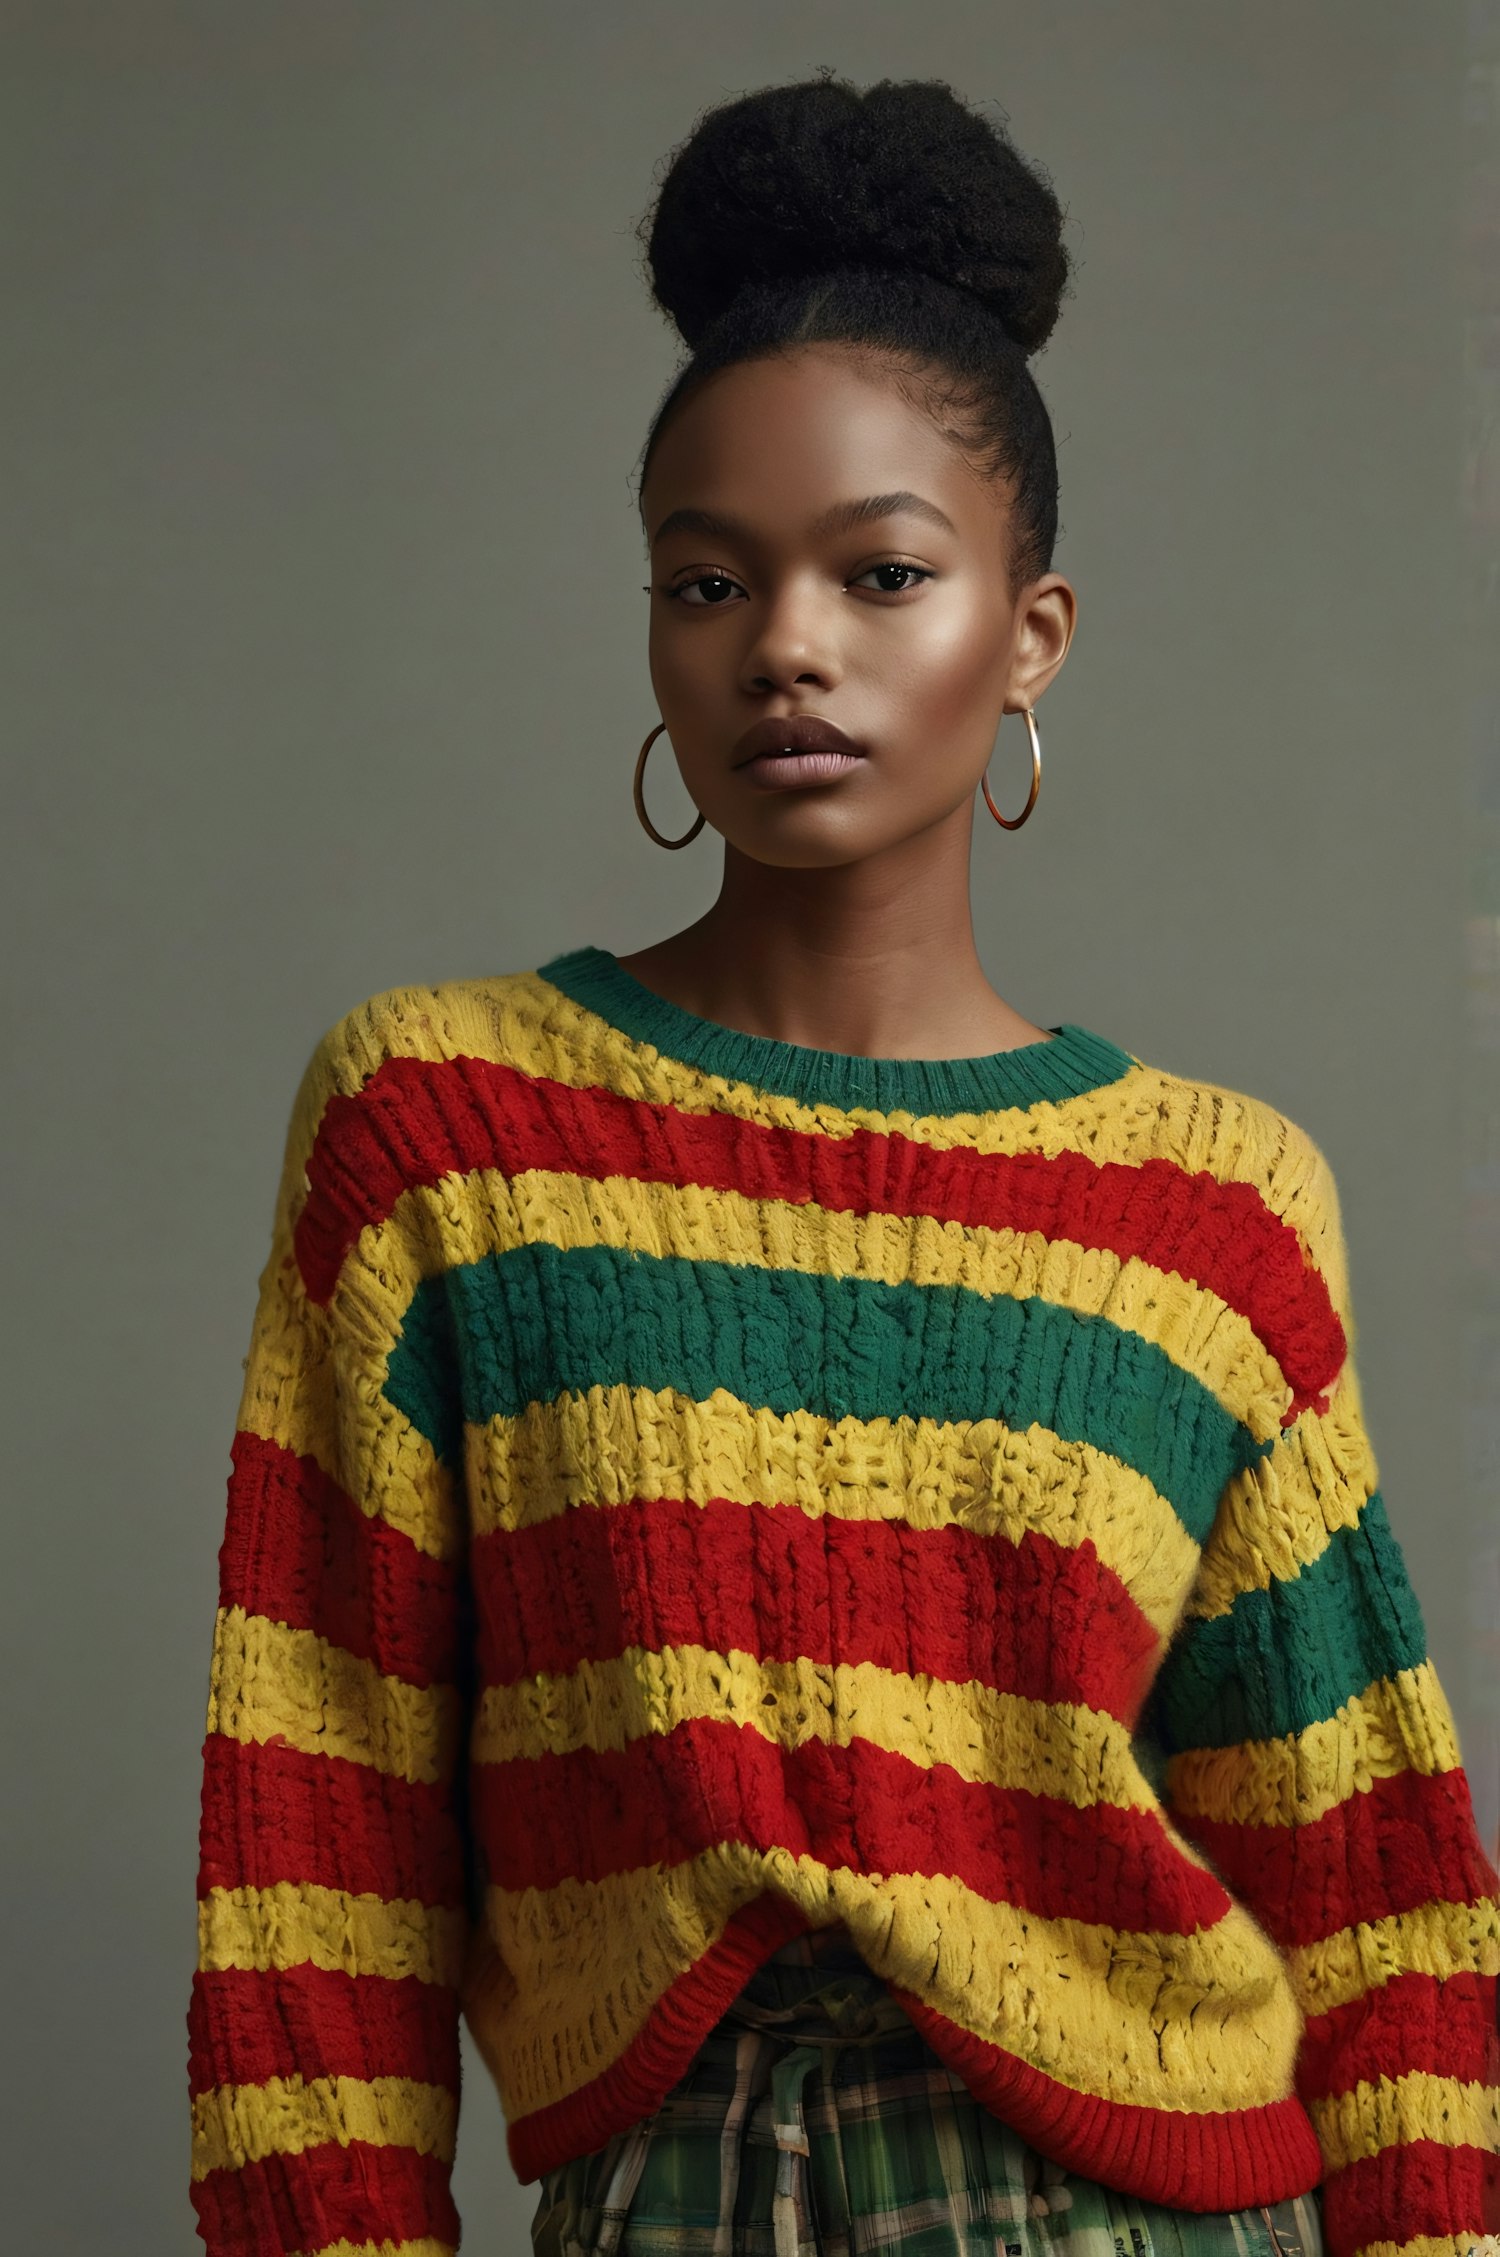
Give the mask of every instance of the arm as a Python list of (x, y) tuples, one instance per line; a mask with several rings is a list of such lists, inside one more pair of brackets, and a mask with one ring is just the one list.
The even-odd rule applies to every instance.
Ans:
[[(1284, 1952), (1306, 2020), (1297, 2081), (1323, 2146), (1325, 2226), (1330, 2257), (1465, 2257), (1500, 2226), (1500, 2131), (1495, 2004), (1500, 1935), (1496, 1877), (1481, 1850), (1448, 1704), (1428, 1658), (1421, 1615), (1383, 1505), (1351, 1356), (1226, 1488), (1184, 1621), (1157, 1679), (1152, 1710), (1167, 1757), (1163, 1796), (1169, 1812)], [(1322, 1153), (1291, 1123), (1271, 1198), (1326, 1281), (1348, 1350), (1354, 1341), (1337, 1189)]]
[(279, 2257), (394, 2245), (403, 2257), (447, 2257), (460, 2230), (449, 2191), (458, 2095), (457, 1987), (466, 1929), (464, 1841), (457, 1770), (463, 1711), (462, 1510), (457, 1481), (383, 1391), (387, 1357), (415, 1282), (414, 1262), (392, 1221), (359, 1235), (333, 1273), (298, 1241), (319, 1124), (375, 1070), (340, 1023), (318, 1044), (296, 1092), (231, 1458), (203, 1763), (198, 1957), (189, 2013), (193, 2196), (200, 2233), (213, 2257)]

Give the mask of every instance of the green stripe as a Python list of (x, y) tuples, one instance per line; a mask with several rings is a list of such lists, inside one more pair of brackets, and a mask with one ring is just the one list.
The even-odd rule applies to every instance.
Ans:
[(463, 1465), (463, 1416), (459, 1361), (452, 1317), (452, 1305), (440, 1277), (423, 1280), (407, 1307), (399, 1336), (388, 1356), (382, 1393), (426, 1438), (445, 1465), (460, 1471)]
[[(568, 1250), (533, 1243), (426, 1280), (416, 1298), (450, 1296), (463, 1348), (463, 1419), (475, 1426), (595, 1384), (674, 1390), (700, 1401), (718, 1389), (782, 1415), (802, 1409), (834, 1419), (922, 1416), (946, 1422), (997, 1418), (1016, 1430), (1038, 1423), (1067, 1440), (1092, 1444), (1139, 1471), (1171, 1505), (1197, 1543), (1205, 1538), (1226, 1483), (1255, 1447), (1251, 1439), (1206, 1387), (1153, 1343), (1108, 1321), (1036, 1298), (984, 1297), (969, 1289), (840, 1277), (594, 1247)], [(439, 1447), (443, 1410), (405, 1359), (403, 1341), (392, 1356), (389, 1392)], [(434, 1328), (418, 1319), (418, 1340)]]
[(1400, 1549), (1390, 1529), (1381, 1492), (1373, 1492), (1354, 1527), (1339, 1527), (1320, 1556), (1293, 1577), (1241, 1593), (1225, 1615), (1184, 1624), (1158, 1675), (1151, 1704), (1167, 1748), (1218, 1747), (1287, 1736), (1333, 1717), (1344, 1704), (1378, 1680), (1420, 1664), (1428, 1654), (1423, 1622)]

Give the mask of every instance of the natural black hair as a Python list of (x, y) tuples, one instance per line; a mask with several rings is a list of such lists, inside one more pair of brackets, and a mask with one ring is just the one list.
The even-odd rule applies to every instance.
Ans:
[(720, 369), (818, 343), (840, 345), (890, 366), (983, 476), (1007, 482), (1011, 505), (1010, 592), (1049, 569), (1057, 532), (1057, 467), (1051, 420), (1027, 363), (1053, 331), (1072, 265), (1062, 241), (1063, 212), (1044, 172), (1021, 157), (1007, 137), (940, 80), (881, 81), (861, 91), (823, 65), (812, 79), (753, 92), (707, 110), (668, 159), (653, 205), (637, 226), (653, 295), (690, 350), (655, 412), (640, 463), (640, 483), (672, 412)]

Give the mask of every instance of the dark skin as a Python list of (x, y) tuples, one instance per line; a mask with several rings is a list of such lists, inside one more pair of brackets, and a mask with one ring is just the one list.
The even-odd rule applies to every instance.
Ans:
[[(1005, 713), (993, 790), (1004, 813), (1020, 813), (1031, 773), (1025, 719), (1064, 662), (1076, 621), (1075, 590), (1052, 571), (1009, 593), (1010, 498), (1003, 484), (980, 477), (898, 370), (837, 347), (815, 346), (720, 371), (675, 413), (658, 442), (640, 498), (652, 569), (649, 663), (660, 714), (689, 793), (724, 840), (721, 888), (711, 907), (686, 928), (619, 960), (641, 983), (695, 1014), (745, 1032), (849, 1054), (930, 1059), (987, 1054), (1050, 1037), (994, 990), (977, 959), (968, 872), (977, 792)], [(760, 715), (827, 717), (867, 750), (848, 774), (799, 790), (759, 791), (731, 764), (736, 738)], [(816, 521), (838, 503), (911, 492), (947, 516), (948, 528), (909, 507), (830, 531)], [(734, 521), (734, 532), (659, 527), (684, 508)], [(979, 803), (987, 849), (1018, 850)]]

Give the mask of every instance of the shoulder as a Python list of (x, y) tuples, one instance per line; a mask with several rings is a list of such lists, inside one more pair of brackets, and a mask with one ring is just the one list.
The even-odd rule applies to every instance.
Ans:
[(1207, 1197), (1185, 1202), (1186, 1227), (1194, 1242), (1185, 1259), (1237, 1283), (1228, 1298), (1249, 1295), (1258, 1310), (1257, 1323), (1291, 1346), (1286, 1332), (1306, 1329), (1309, 1341), (1323, 1336), (1329, 1310), (1339, 1319), (1338, 1360), (1355, 1341), (1349, 1258), (1334, 1167), (1321, 1143), (1302, 1121), (1277, 1104), (1245, 1089), (1163, 1069), (1137, 1058), (1132, 1075), (1132, 1107), (1141, 1128), (1140, 1157), (1161, 1157), (1183, 1171)]
[(326, 1024), (306, 1057), (290, 1112), (280, 1193), (281, 1210), (294, 1225), (295, 1257), (314, 1300), (330, 1296), (344, 1262), (367, 1224), (391, 1225), (407, 1192), (429, 1188), (450, 1170), (480, 1164), (474, 1154), (488, 1151), (484, 1103), (475, 1104), (476, 1064), (504, 1063), (506, 1019), (528, 1006), (536, 975), (522, 972), (485, 978), (397, 985), (366, 994)]
[(406, 984), (379, 990), (354, 1003), (327, 1025), (314, 1046), (308, 1069), (319, 1066), (333, 1087), (353, 1095), (385, 1065), (401, 1058), (438, 1065), (461, 1057), (504, 1058), (509, 1026), (544, 1008), (551, 991), (533, 970), (519, 970), (485, 977), (457, 978), (432, 984)]
[(500, 1064), (515, 1053), (518, 1029), (546, 1008), (550, 990), (534, 971), (522, 970), (485, 977), (396, 985), (366, 994), (324, 1025), (304, 1060), (293, 1103), (289, 1141), (305, 1153), (328, 1121), (336, 1100), (355, 1101), (421, 1078), (421, 1066), (437, 1070), (464, 1058)]
[(1136, 1059), (1132, 1097), (1152, 1149), (1192, 1174), (1206, 1173), (1224, 1185), (1242, 1185), (1249, 1196), (1295, 1234), (1316, 1267), (1342, 1269), (1342, 1230), (1339, 1194), (1333, 1166), (1322, 1144), (1301, 1121), (1268, 1099), (1250, 1091), (1177, 1072)]

